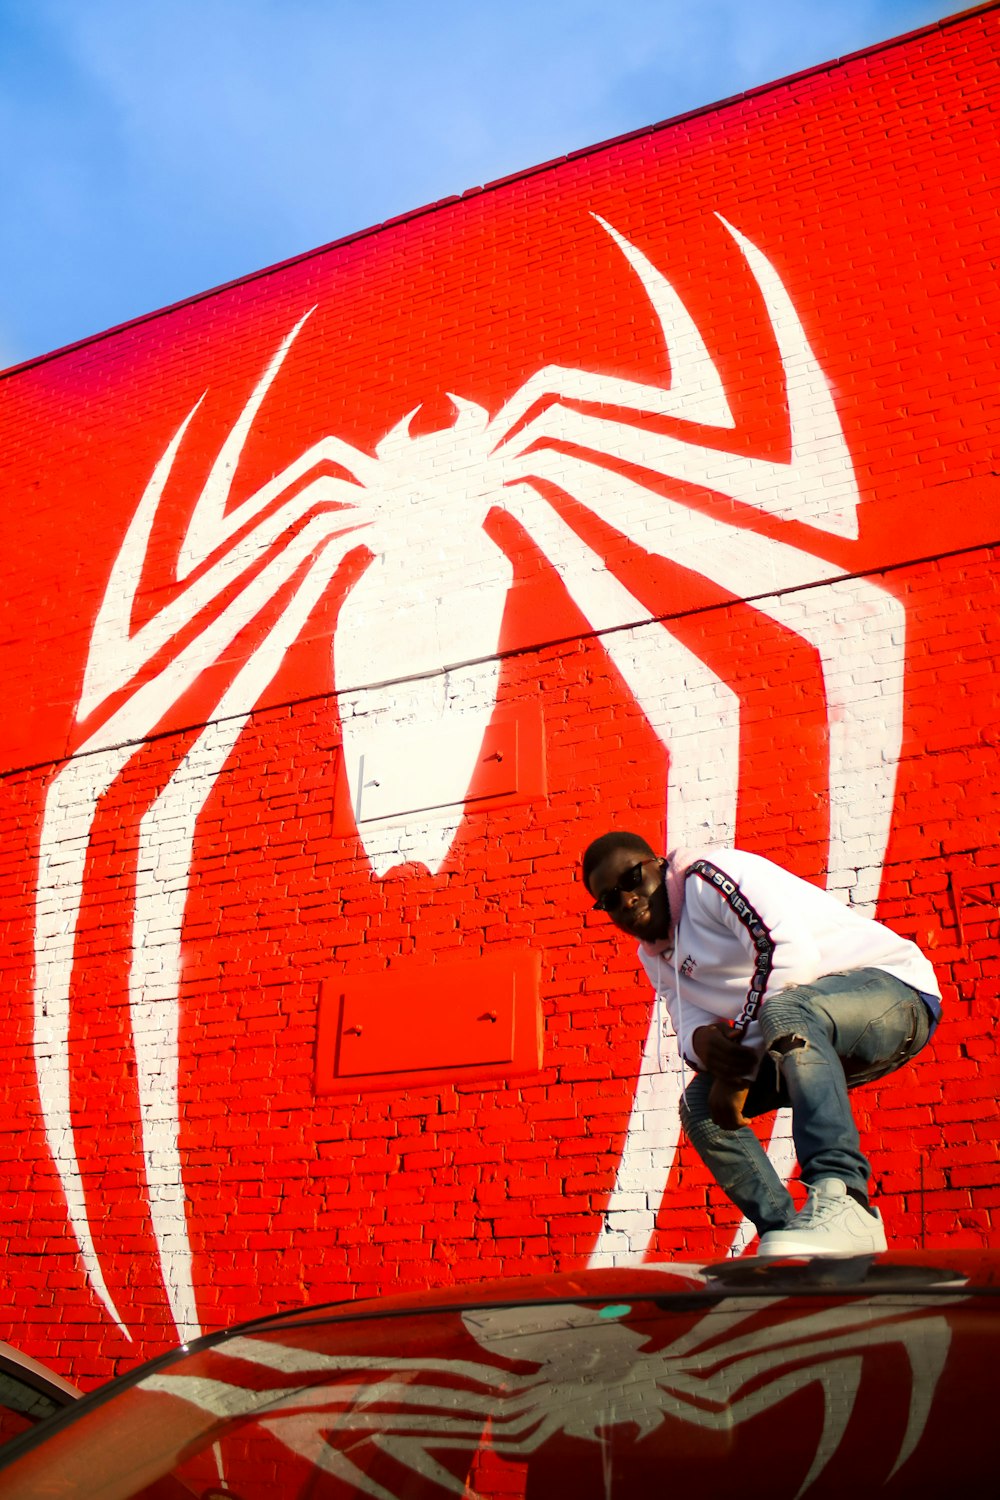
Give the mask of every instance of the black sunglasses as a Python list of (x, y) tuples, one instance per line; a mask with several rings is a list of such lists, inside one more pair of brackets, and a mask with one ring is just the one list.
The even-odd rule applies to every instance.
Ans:
[(635, 890), (642, 884), (644, 868), (648, 863), (659, 863), (657, 857), (648, 857), (626, 870), (615, 884), (601, 894), (594, 904), (593, 910), (613, 915), (620, 907), (622, 895)]

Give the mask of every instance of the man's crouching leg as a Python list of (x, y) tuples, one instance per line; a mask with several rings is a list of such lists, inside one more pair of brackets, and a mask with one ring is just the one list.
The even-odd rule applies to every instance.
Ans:
[(719, 1186), (762, 1235), (785, 1226), (794, 1218), (794, 1202), (753, 1131), (745, 1126), (731, 1132), (713, 1123), (709, 1108), (709, 1096), (713, 1080), (707, 1073), (698, 1073), (687, 1088), (680, 1103), (680, 1117), (687, 1137)]
[(904, 991), (920, 1003), (914, 992), (877, 970), (864, 970), (851, 974), (829, 975), (810, 986), (802, 986), (774, 995), (760, 1011), (760, 1028), (791, 1105), (793, 1140), (809, 1199), (793, 1225), (784, 1231), (768, 1235), (759, 1253), (840, 1255), (873, 1253), (887, 1248), (880, 1216), (868, 1206), (869, 1163), (860, 1150), (860, 1140), (850, 1105), (844, 1059), (866, 1061), (873, 1077), (892, 1068), (906, 1043), (910, 1022)]

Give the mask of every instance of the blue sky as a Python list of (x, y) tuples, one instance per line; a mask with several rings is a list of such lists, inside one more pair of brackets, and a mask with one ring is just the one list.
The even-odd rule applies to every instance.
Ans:
[(0, 179), (4, 231), (0, 239), (0, 366), (10, 365), (423, 204), (903, 33), (964, 7), (920, 0), (474, 0), (45, 0), (0, 0)]

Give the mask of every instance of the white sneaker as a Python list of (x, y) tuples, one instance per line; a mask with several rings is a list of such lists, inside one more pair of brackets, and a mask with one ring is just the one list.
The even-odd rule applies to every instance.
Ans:
[(808, 1189), (808, 1200), (788, 1228), (768, 1232), (760, 1239), (757, 1256), (841, 1256), (880, 1253), (888, 1248), (881, 1217), (877, 1210), (867, 1210), (847, 1193), (845, 1184), (838, 1179), (822, 1179)]

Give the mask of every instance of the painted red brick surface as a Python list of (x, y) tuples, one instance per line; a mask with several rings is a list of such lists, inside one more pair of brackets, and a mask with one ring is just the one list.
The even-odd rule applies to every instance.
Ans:
[[(741, 1234), (736, 1217), (675, 1131), (676, 1074), (647, 1072), (652, 1002), (627, 945), (589, 908), (576, 869), (588, 838), (618, 822), (668, 844), (727, 837), (831, 888), (919, 942), (938, 965), (948, 1019), (916, 1066), (857, 1098), (889, 1234), (899, 1244), (990, 1244), (1000, 1200), (995, 1029), (1000, 868), (996, 386), (997, 8), (989, 7), (895, 43), (424, 211), (9, 373), (2, 383), (3, 566), (0, 899), (6, 1056), (0, 1141), (4, 1336), (88, 1384), (197, 1331), (302, 1302), (631, 1258), (724, 1254)], [(317, 1020), (323, 983), (376, 977), (426, 1001), (437, 965), (539, 954), (542, 1067), (376, 1079), (355, 1090), (317, 1088)], [(538, 748), (503, 770), (498, 725)]]

